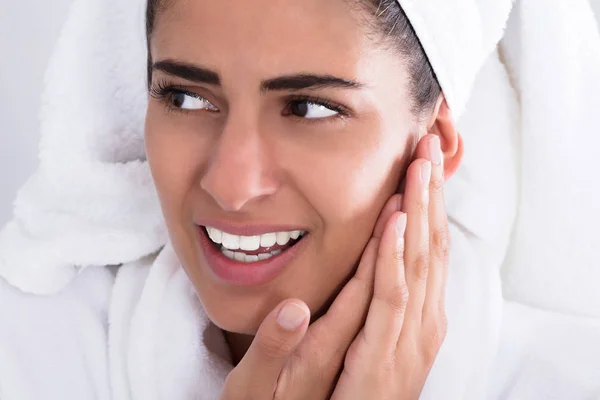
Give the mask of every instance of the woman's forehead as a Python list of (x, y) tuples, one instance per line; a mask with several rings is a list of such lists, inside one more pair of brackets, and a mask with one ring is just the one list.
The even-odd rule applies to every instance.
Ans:
[(153, 60), (174, 59), (200, 63), (217, 71), (253, 68), (262, 75), (280, 75), (296, 73), (300, 70), (353, 78), (358, 74), (373, 52), (378, 51), (375, 45), (369, 38), (361, 12), (355, 7), (351, 7), (348, 0), (251, 0), (175, 0), (157, 19), (151, 45)]

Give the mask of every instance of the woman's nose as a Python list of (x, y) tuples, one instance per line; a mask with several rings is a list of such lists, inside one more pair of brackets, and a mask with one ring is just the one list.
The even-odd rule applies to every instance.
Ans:
[(241, 123), (236, 124), (233, 120), (227, 122), (217, 143), (215, 151), (201, 180), (201, 186), (215, 201), (223, 210), (231, 212), (239, 212), (253, 202), (261, 198), (272, 195), (277, 191), (278, 186), (273, 165), (273, 159), (264, 137), (261, 137), (257, 124)]

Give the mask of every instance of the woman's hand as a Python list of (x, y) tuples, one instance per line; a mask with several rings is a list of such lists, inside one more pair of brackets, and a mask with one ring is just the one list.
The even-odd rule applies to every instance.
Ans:
[(430, 370), (446, 335), (446, 322), (444, 296), (449, 258), (449, 234), (443, 194), (444, 177), (441, 153), (438, 136), (431, 135), (422, 140), (417, 151), (417, 160), (408, 168), (406, 192), (403, 202), (403, 213), (394, 214), (386, 227), (381, 241), (376, 267), (374, 292), (364, 327), (352, 344), (346, 356), (343, 370), (331, 399), (418, 399)]
[(415, 160), (407, 171), (405, 196), (394, 195), (385, 206), (377, 222), (373, 235), (364, 252), (356, 273), (337, 297), (327, 313), (308, 328), (309, 310), (301, 300), (285, 300), (265, 318), (250, 348), (240, 363), (228, 376), (222, 396), (222, 400), (255, 399), (384, 399), (417, 399), (445, 336), (446, 322), (444, 307), (444, 291), (448, 266), (449, 237), (443, 197), (443, 165), (438, 136), (428, 134), (419, 143)]

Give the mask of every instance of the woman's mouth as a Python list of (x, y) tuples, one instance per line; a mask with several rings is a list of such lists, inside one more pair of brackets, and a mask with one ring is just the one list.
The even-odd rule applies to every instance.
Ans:
[(198, 226), (200, 241), (207, 264), (214, 274), (221, 280), (229, 284), (244, 286), (250, 286), (263, 284), (275, 278), (291, 261), (295, 259), (306, 244), (308, 235), (306, 231), (297, 230), (270, 232), (251, 235), (239, 235), (226, 232), (217, 228), (206, 226)]
[(290, 231), (274, 232), (252, 236), (233, 235), (212, 227), (205, 227), (208, 235), (215, 246), (229, 259), (245, 263), (251, 263), (266, 260), (283, 252), (296, 244), (307, 233), (299, 230)]

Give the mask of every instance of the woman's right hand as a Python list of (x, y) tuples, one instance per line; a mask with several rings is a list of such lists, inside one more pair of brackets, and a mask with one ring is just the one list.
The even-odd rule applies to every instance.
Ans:
[(257, 399), (314, 400), (329, 399), (343, 365), (346, 353), (348, 349), (364, 324), (373, 293), (375, 266), (380, 240), (387, 222), (402, 206), (402, 196), (396, 193), (386, 204), (380, 215), (375, 227), (373, 235), (363, 253), (357, 272), (344, 287), (327, 312), (308, 328), (310, 317), (310, 310), (301, 300), (289, 299), (279, 304), (263, 321), (247, 353), (227, 378), (221, 400)]

